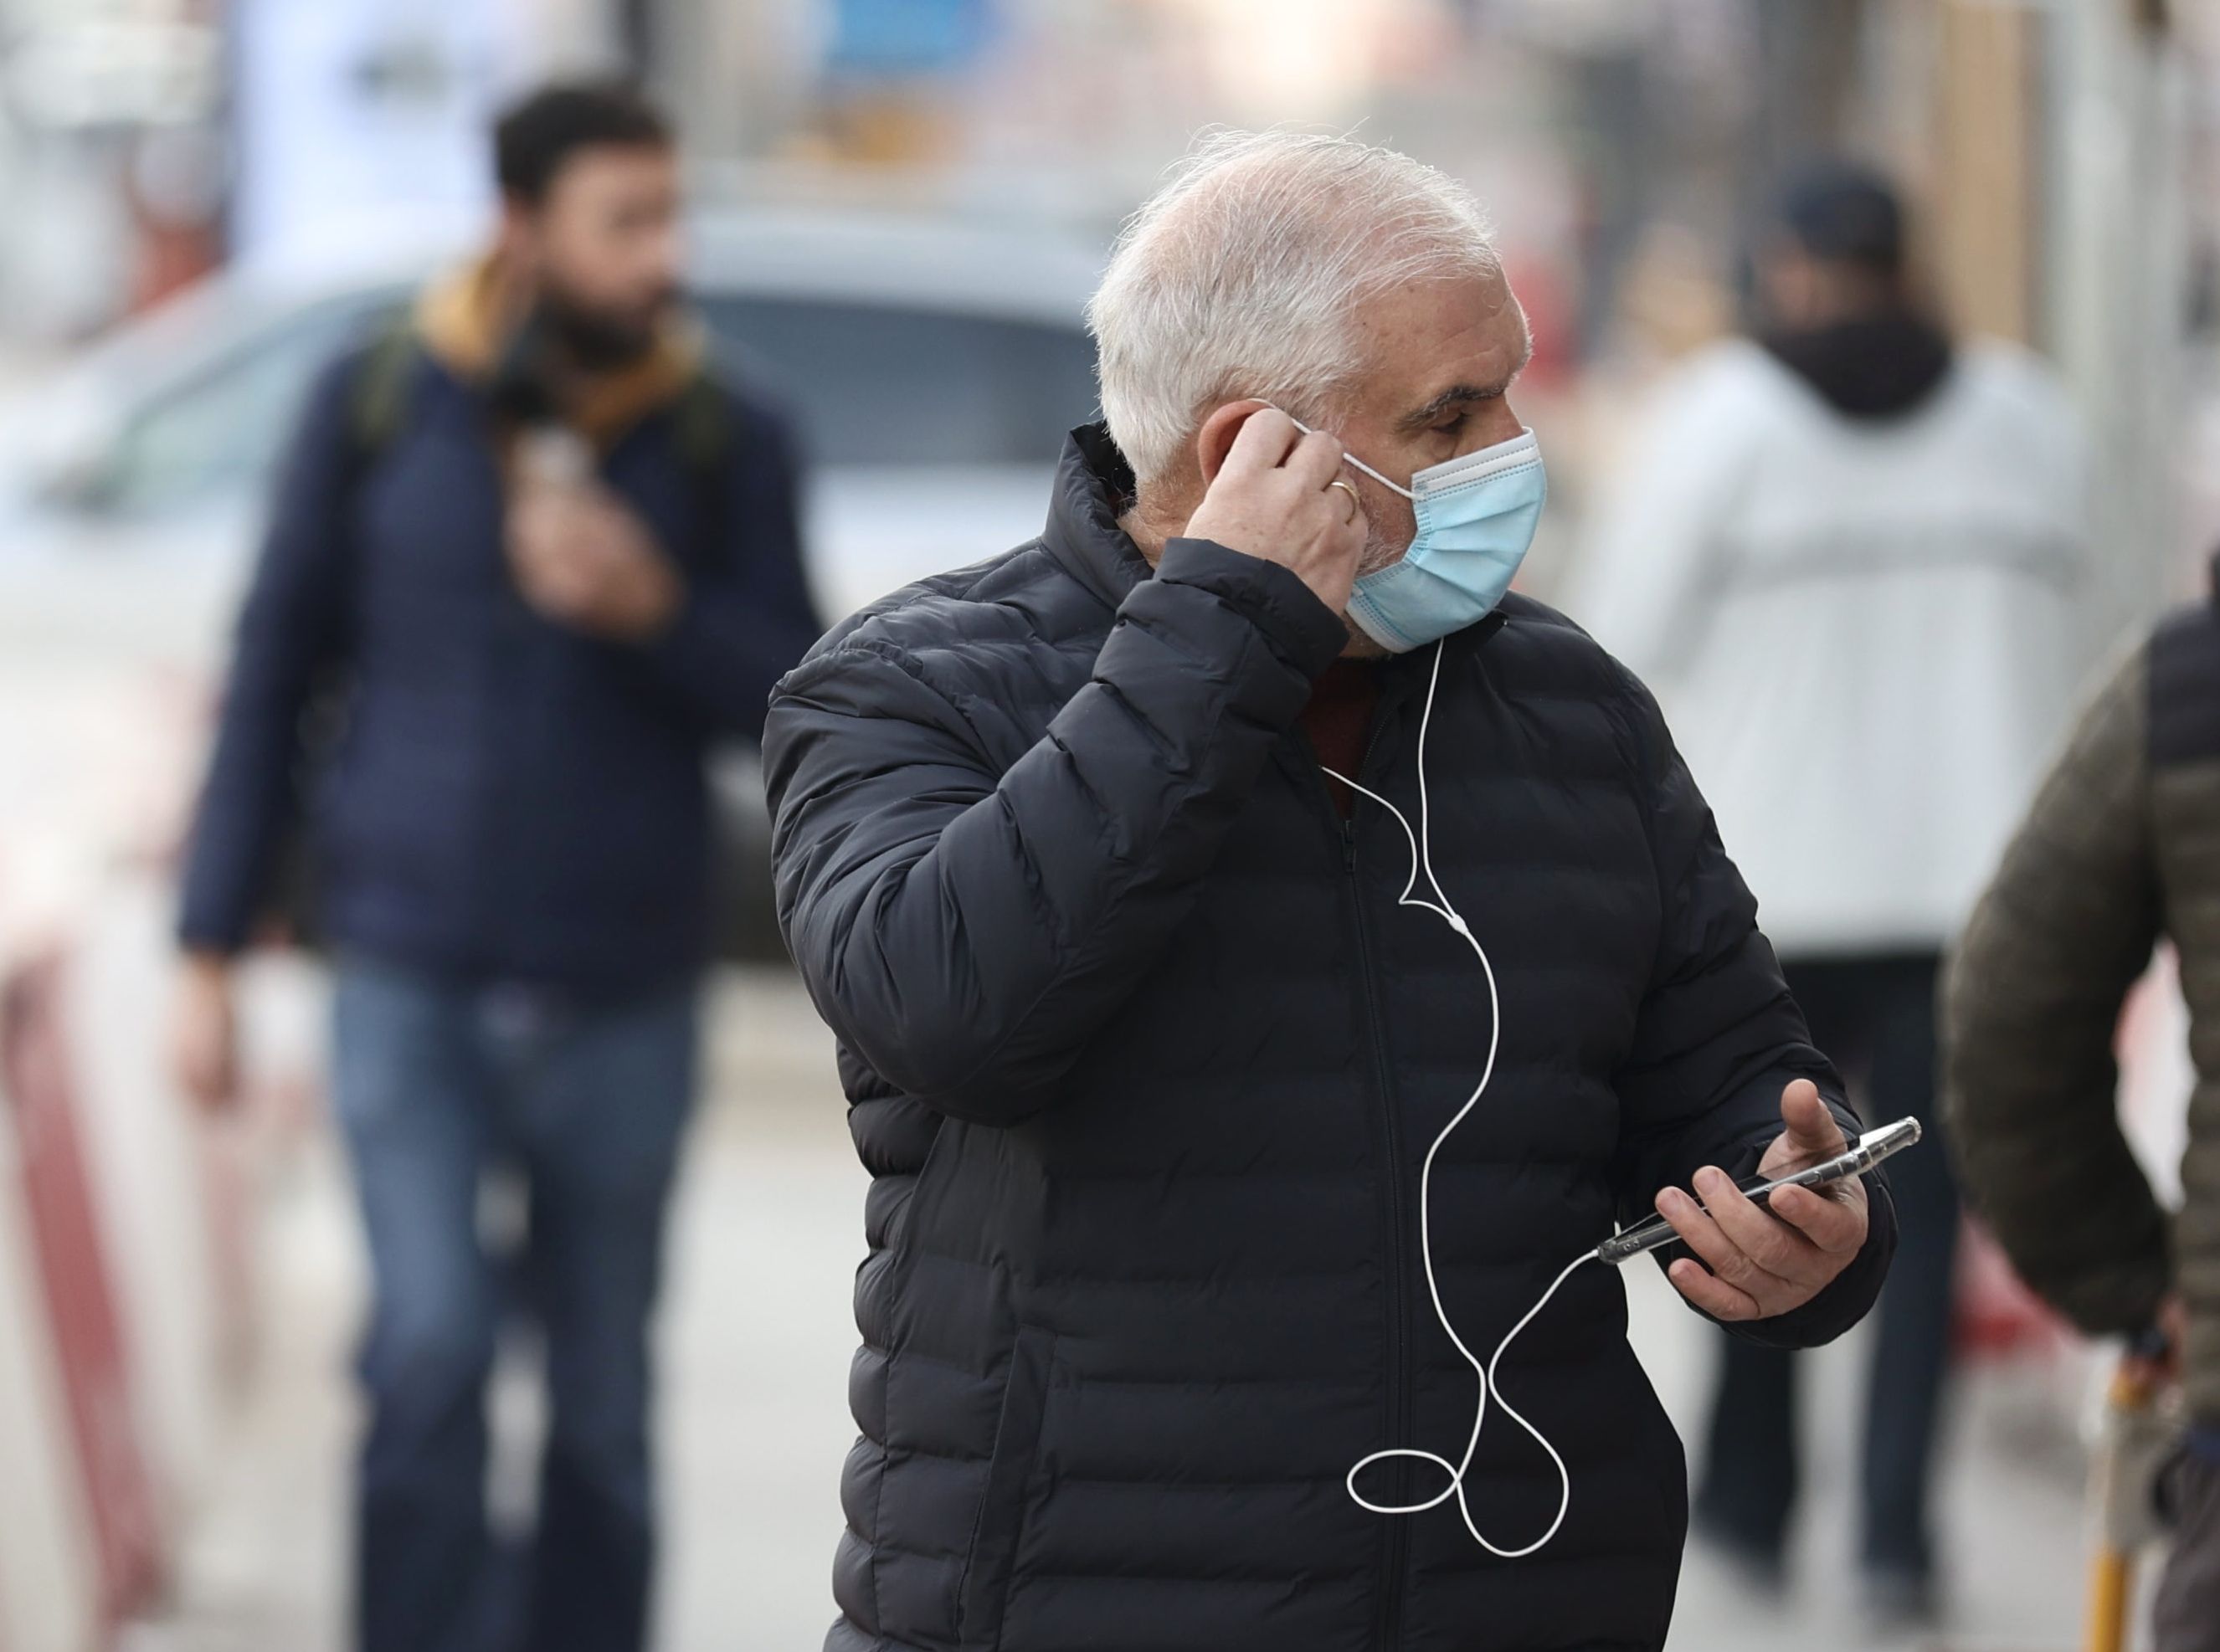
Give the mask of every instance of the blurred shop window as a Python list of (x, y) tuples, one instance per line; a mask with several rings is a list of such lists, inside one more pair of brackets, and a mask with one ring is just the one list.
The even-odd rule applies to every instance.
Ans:
[(384, 307), (369, 302), (342, 302), (313, 308), (256, 335), (138, 408), (93, 481), (91, 503), (132, 514), (151, 514), (191, 506), (210, 497), (258, 488), (268, 476), (290, 435), (307, 385), (320, 368), (337, 355), (350, 336), (364, 334)]
[(1096, 400), (1094, 348), (1080, 329), (1026, 321), (908, 310), (888, 306), (709, 294), (702, 304), (713, 331), (740, 349), (744, 362), (758, 365), (797, 412), (811, 462), (839, 465), (1053, 464), (1071, 427), (1092, 417)]
[(995, 0), (835, 0), (830, 8), (832, 28), (826, 56), (826, 68), (834, 75), (883, 77), (951, 72), (974, 61), (995, 37), (1001, 8)]

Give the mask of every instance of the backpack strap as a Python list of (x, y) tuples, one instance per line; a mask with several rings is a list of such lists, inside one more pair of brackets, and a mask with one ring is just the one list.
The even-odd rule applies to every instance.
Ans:
[(353, 386), (349, 428), (356, 460), (357, 479), (397, 439), (405, 421), (411, 384), (420, 350), (412, 319), (404, 316), (374, 341), (363, 359)]
[(726, 392), (714, 373), (706, 365), (686, 384), (673, 408), (674, 431), (678, 454), (689, 473), (720, 472), (729, 451), (731, 415)]
[(726, 389), (707, 362), (680, 394), (671, 410), (674, 442), (683, 466), (693, 483), (697, 503), (697, 521), (712, 546), (721, 546), (729, 536), (732, 488), (727, 472), (733, 446), (733, 412)]
[[(295, 944), (321, 952), (326, 938), (309, 825), (320, 777), (328, 768), (345, 720), (352, 685), (352, 641), (343, 637), (339, 654), (323, 663), (297, 724), (296, 759), (292, 766), (293, 826), (276, 847), (265, 905), (278, 916)], [(371, 471), (402, 432), (420, 348), (411, 322), (405, 315), (385, 329), (359, 356), (349, 383), (345, 454), (334, 507), (348, 513)], [(347, 559), (343, 577), (352, 582), (358, 564), (350, 534), (342, 532), (333, 552)]]

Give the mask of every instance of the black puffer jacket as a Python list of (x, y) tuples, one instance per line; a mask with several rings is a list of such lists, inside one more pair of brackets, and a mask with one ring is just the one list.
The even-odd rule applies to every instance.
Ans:
[[(1200, 540), (1174, 540), (1154, 577), (1113, 521), (1123, 477), (1105, 436), (1085, 431), (1068, 452), (1046, 534), (1009, 556), (902, 592), (839, 628), (780, 687), (766, 736), (782, 920), (816, 1004), (839, 1035), (855, 1140), (873, 1175), (851, 1400), (864, 1433), (848, 1464), (831, 1652), (956, 1648), (1020, 1652), (1257, 1652), (1658, 1647), (1671, 1610), (1686, 1514), (1681, 1450), (1626, 1343), (1621, 1282), (1600, 1266), (1581, 1270), (1506, 1362), (1505, 1387), (1570, 1464), (1572, 1509), (1554, 1544), (1518, 1564), (1479, 1552), (1449, 1504), (1410, 1518), (1365, 1513), (1343, 1487), (1350, 1464), (1380, 1447), (1416, 1443), (1455, 1458), (1471, 1428), (1477, 1384), (1431, 1316), (1419, 1262), (1415, 1188), (1427, 1144), (1472, 1090), (1488, 1040), (1487, 1000), (1472, 952), (1435, 917), (1395, 909), (1410, 862), (1394, 820), (1365, 803), (1345, 831), (1294, 723), (1344, 628), (1289, 571)], [(1504, 1026), (1496, 1082), (1437, 1165), (1432, 1237), (1444, 1302), (1469, 1343), (1490, 1349), (1562, 1265), (1705, 1162), (1740, 1166), (1777, 1131), (1780, 1089), (1799, 1074), (1840, 1092), (1787, 994), (1747, 895), (1643, 691), (1576, 629), (1518, 599), (1447, 645), (1430, 744), (1434, 865), (1500, 972)], [(1555, 1510), (1556, 1475), (1534, 1442), (1497, 1418), (1486, 1431), (1469, 1488), (1481, 1528), (1506, 1547), (1531, 1541)], [(1364, 780), (1418, 819), (1414, 749), (1429, 654), (1390, 663)], [(1894, 1231), (1882, 1197), (1866, 1255), (1819, 1300), (1760, 1331), (1785, 1343), (1824, 1340), (1857, 1318), (1877, 1290)], [(1440, 1488), (1424, 1468), (1375, 1471), (1374, 1501), (1414, 1501)]]

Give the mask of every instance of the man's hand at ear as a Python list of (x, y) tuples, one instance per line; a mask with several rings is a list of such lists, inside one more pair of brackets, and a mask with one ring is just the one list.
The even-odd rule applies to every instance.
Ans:
[[(1675, 1260), (1668, 1270), (1673, 1283), (1691, 1303), (1721, 1321), (1747, 1321), (1785, 1314), (1812, 1299), (1848, 1267), (1864, 1244), (1868, 1230), (1868, 1195), (1861, 1179), (1854, 1175), (1818, 1188), (1789, 1188), (1774, 1192), (1765, 1208), (1752, 1203), (1722, 1169), (1707, 1166), (1693, 1179), (1696, 1196), (1671, 1187), (1657, 1195), (1656, 1207), (1700, 1260)], [(1846, 1151), (1849, 1144), (1813, 1084), (1800, 1079), (1786, 1087), (1780, 1106), (1786, 1128), (1761, 1160), (1759, 1174), (1770, 1178)]]
[(1342, 446), (1325, 433), (1303, 433), (1287, 415), (1257, 403), (1234, 403), (1220, 408), (1207, 421), (1200, 438), (1204, 473), (1209, 479), (1203, 500), (1187, 523), (1183, 533), (1290, 568), (1337, 614), (1345, 610), (1367, 537), (1366, 524), (1354, 488), (1331, 485), (1341, 479)]

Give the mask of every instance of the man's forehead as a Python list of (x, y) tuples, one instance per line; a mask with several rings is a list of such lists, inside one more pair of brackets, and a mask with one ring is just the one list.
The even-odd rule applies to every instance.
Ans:
[(1401, 290), (1386, 302), (1373, 328), (1374, 357), (1370, 399), (1388, 403), (1397, 415), (1442, 403), (1501, 394), (1531, 356), (1531, 338), (1525, 313), (1506, 279), (1498, 275), (1422, 284)]

